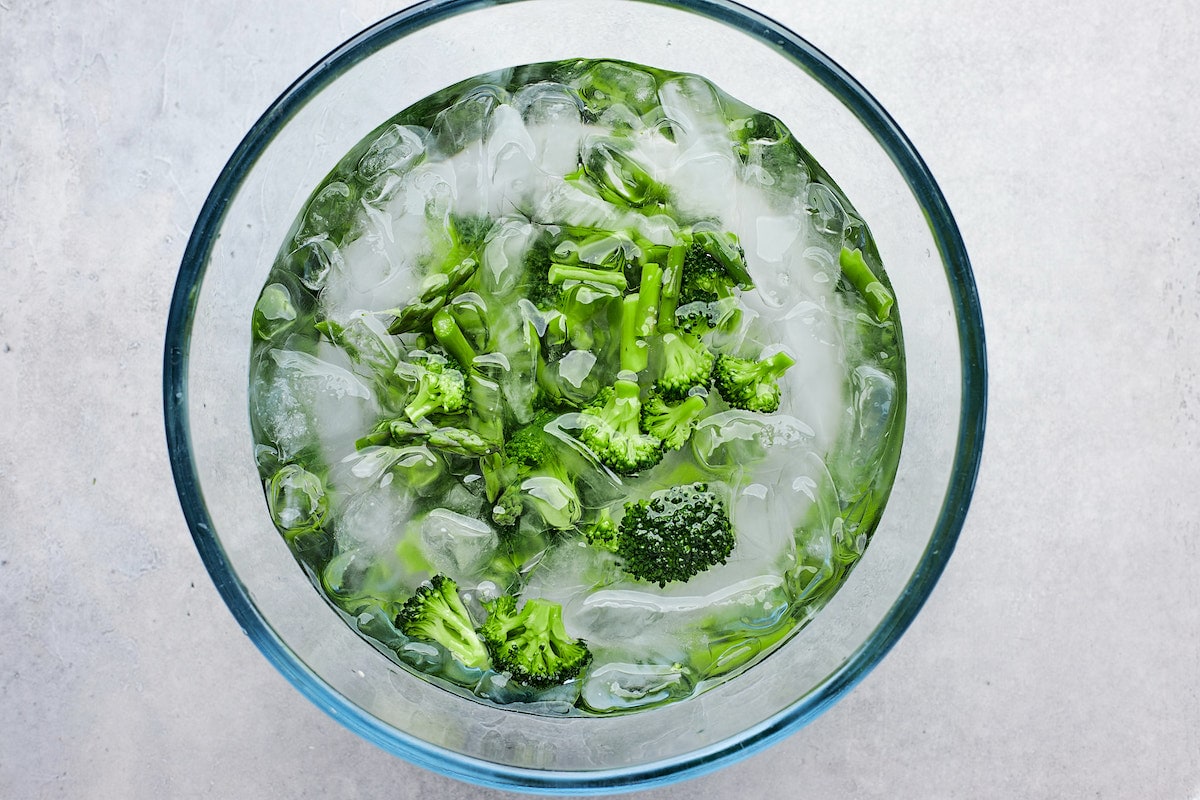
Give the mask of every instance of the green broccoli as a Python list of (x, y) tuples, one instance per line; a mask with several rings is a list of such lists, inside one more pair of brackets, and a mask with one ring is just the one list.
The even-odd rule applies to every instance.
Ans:
[(570, 281), (575, 281), (590, 284), (594, 286), (610, 286), (620, 291), (627, 289), (628, 283), (623, 271), (606, 269), (588, 265), (582, 265), (575, 266), (553, 262), (548, 270), (547, 279), (550, 284), (560, 285)]
[(361, 450), (367, 447), (392, 444), (403, 446), (421, 442), (435, 449), (462, 456), (479, 457), (492, 453), (497, 449), (497, 445), (474, 431), (452, 426), (437, 427), (425, 421), (419, 424), (414, 424), (404, 418), (382, 419), (371, 433), (355, 442), (356, 449)]
[(839, 259), (839, 264), (843, 275), (847, 280), (863, 297), (875, 318), (879, 323), (887, 320), (894, 302), (894, 298), (891, 293), (878, 279), (867, 264), (860, 248), (852, 250), (842, 246)]
[(585, 643), (570, 636), (565, 629), (560, 604), (538, 598), (528, 598), (518, 611), (515, 596), (505, 595), (485, 605), (490, 615), (478, 631), (490, 653), (495, 670), (509, 672), (518, 683), (540, 687), (559, 685), (576, 678), (590, 662), (592, 654)]
[(640, 428), (641, 406), (638, 383), (619, 379), (610, 387), (605, 387), (590, 404), (581, 411), (582, 427), (579, 437), (580, 441), (591, 450), (600, 461), (619, 474), (632, 474), (651, 468), (660, 462), (664, 454), (663, 445), (659, 438), (642, 432)]
[(468, 400), (468, 392), (466, 380), (462, 371), (453, 365), (443, 356), (425, 351), (413, 351), (407, 360), (397, 363), (396, 374), (416, 384), (415, 393), (405, 408), (405, 413), (412, 422), (416, 423), (433, 413), (453, 414), (465, 410)]
[(779, 352), (767, 358), (759, 361), (723, 354), (717, 357), (714, 373), (714, 382), (723, 399), (732, 407), (750, 411), (769, 413), (776, 411), (780, 403), (781, 391), (777, 381), (796, 361), (784, 352)]
[(700, 395), (689, 396), (684, 401), (673, 406), (668, 404), (662, 394), (652, 390), (642, 405), (641, 418), (641, 427), (644, 432), (660, 439), (667, 450), (676, 450), (683, 446), (691, 436), (699, 419), (707, 404), (706, 398)]
[(692, 388), (699, 386), (707, 387), (710, 383), (716, 358), (695, 334), (684, 332), (680, 333), (668, 332), (659, 337), (660, 373), (655, 385), (667, 399), (677, 400), (685, 397)]
[(619, 529), (609, 509), (605, 507), (599, 510), (595, 519), (584, 528), (584, 537), (586, 542), (592, 546), (610, 550), (615, 549)]
[(545, 412), (517, 431), (505, 443), (498, 459), (489, 463), (487, 469), (500, 490), (494, 502), (493, 521), (505, 527), (515, 524), (524, 510), (530, 509), (539, 514), (549, 527), (561, 530), (573, 528), (582, 515), (582, 507), (571, 474), (563, 465), (550, 443), (550, 434), (545, 432), (545, 425), (557, 415), (551, 412)]
[(730, 519), (721, 500), (703, 482), (673, 487), (653, 494), (649, 499), (625, 504), (625, 514), (614, 537), (595, 536), (588, 542), (612, 551), (621, 558), (624, 571), (633, 577), (664, 587), (668, 582), (685, 581), (717, 564), (724, 563), (733, 550), (735, 539)]
[(386, 332), (392, 334), (398, 334), (418, 331), (428, 326), (433, 316), (437, 312), (452, 298), (459, 294), (475, 275), (478, 270), (478, 260), (472, 257), (464, 257), (442, 272), (432, 272), (426, 276), (417, 295), (404, 306), (383, 312), (394, 317)]
[(741, 306), (737, 291), (753, 288), (742, 249), (733, 234), (696, 231), (683, 237), (670, 250), (664, 275), (658, 327), (663, 333), (677, 330), (699, 336), (713, 329), (731, 333), (741, 320)]
[(428, 584), (423, 584), (403, 606), (395, 618), (396, 627), (408, 637), (438, 643), (465, 667), (483, 669), (490, 664), (488, 649), (477, 634), (469, 613), (459, 596), (457, 584), (450, 578), (437, 573)]
[(712, 253), (699, 240), (693, 240), (685, 251), (679, 280), (680, 284), (678, 299), (680, 305), (696, 302), (710, 303), (724, 297), (732, 296), (734, 285), (725, 269)]

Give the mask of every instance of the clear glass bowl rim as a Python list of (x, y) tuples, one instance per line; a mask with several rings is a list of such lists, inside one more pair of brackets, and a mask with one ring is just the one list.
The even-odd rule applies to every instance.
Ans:
[(383, 749), (431, 771), (484, 786), (552, 794), (593, 794), (653, 787), (700, 775), (751, 755), (806, 725), (863, 679), (896, 643), (924, 604), (947, 563), (962, 528), (980, 464), (985, 427), (987, 374), (982, 314), (969, 260), (960, 234), (941, 191), (915, 148), (888, 113), (852, 76), (805, 39), (766, 16), (730, 0), (629, 0), (690, 11), (724, 24), (780, 49), (826, 88), (868, 128), (902, 174), (925, 213), (946, 272), (956, 318), (962, 364), (960, 417), (950, 485), (920, 565), (872, 638), (823, 685), (767, 721), (702, 751), (637, 767), (577, 773), (534, 770), (500, 765), (444, 750), (388, 726), (344, 698), (307, 667), (277, 635), (232, 571), (207, 511), (192, 454), (187, 402), (188, 352), (195, 306), (211, 250), (230, 200), (273, 137), (304, 104), (366, 56), (422, 28), (460, 14), (524, 0), (426, 0), (379, 21), (340, 45), (289, 86), (250, 129), (222, 170), (198, 216), (183, 257), (169, 311), (164, 352), (164, 414), (169, 456), (180, 503), (199, 553), (222, 598), (248, 637), (293, 686), (342, 725)]

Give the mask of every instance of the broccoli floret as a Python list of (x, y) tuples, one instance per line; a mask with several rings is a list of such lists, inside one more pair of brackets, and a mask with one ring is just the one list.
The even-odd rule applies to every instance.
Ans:
[(542, 687), (563, 684), (577, 677), (590, 662), (591, 654), (585, 643), (570, 636), (565, 629), (559, 604), (539, 598), (528, 598), (518, 611), (515, 596), (504, 595), (487, 605), (489, 617), (479, 630), (496, 670), (509, 672), (516, 681), (528, 685)]
[(746, 291), (754, 288), (754, 283), (749, 273), (744, 251), (736, 234), (727, 231), (719, 233), (702, 229), (693, 233), (693, 241), (718, 263), (725, 272), (728, 281), (741, 290)]
[(703, 396), (693, 395), (676, 405), (669, 405), (662, 394), (652, 391), (642, 405), (641, 426), (643, 431), (660, 439), (665, 449), (672, 450), (678, 449), (686, 443), (692, 434), (707, 402)]
[(693, 241), (684, 253), (679, 292), (679, 304), (684, 305), (695, 302), (711, 303), (723, 297), (731, 296), (734, 286), (727, 272), (713, 254), (699, 241)]
[(463, 372), (442, 356), (424, 351), (413, 351), (408, 360), (397, 363), (396, 372), (399, 376), (415, 383), (416, 387), (415, 393), (405, 408), (405, 413), (412, 422), (418, 422), (432, 413), (454, 414), (466, 409), (468, 398), (467, 384)]
[(741, 319), (741, 306), (736, 290), (753, 288), (745, 264), (744, 255), (733, 234), (718, 234), (702, 231), (683, 237), (669, 252), (664, 275), (658, 322), (658, 329), (664, 333), (678, 330), (700, 336), (714, 329), (729, 332), (736, 328)]
[(405, 603), (397, 615), (395, 625), (408, 637), (438, 643), (465, 667), (485, 669), (490, 663), (489, 651), (476, 632), (469, 614), (458, 593), (457, 584), (448, 577), (437, 573), (428, 584), (423, 585)]
[(615, 537), (606, 543), (602, 538), (593, 543), (613, 551), (621, 558), (624, 571), (635, 578), (663, 586), (670, 582), (685, 581), (715, 565), (726, 561), (736, 543), (730, 519), (721, 500), (703, 482), (675, 487), (655, 493), (649, 499), (625, 504), (625, 513)]
[(554, 307), (562, 290), (561, 284), (551, 284), (548, 278), (550, 268), (553, 262), (553, 237), (548, 233), (543, 233), (533, 243), (526, 252), (524, 258), (524, 276), (525, 295), (537, 308), (545, 310)]
[(750, 411), (769, 413), (776, 411), (780, 403), (781, 391), (777, 381), (796, 361), (785, 353), (779, 352), (774, 355), (760, 361), (745, 359), (726, 354), (718, 356), (714, 370), (714, 382), (723, 399), (732, 407)]
[(604, 387), (592, 402), (581, 411), (582, 427), (579, 437), (580, 441), (591, 450), (600, 461), (619, 474), (632, 474), (651, 468), (661, 461), (664, 453), (662, 442), (656, 437), (642, 432), (640, 428), (641, 405), (638, 384), (628, 380), (617, 380), (612, 387)]
[(532, 509), (552, 528), (563, 530), (573, 528), (582, 515), (582, 506), (571, 475), (552, 448), (544, 426), (557, 415), (547, 411), (514, 433), (504, 445), (499, 460), (487, 467), (502, 485), (493, 509), (493, 521), (504, 527), (514, 525), (524, 510)]
[(615, 549), (618, 533), (618, 527), (609, 509), (605, 508), (600, 509), (595, 520), (584, 529), (584, 537), (587, 543), (593, 546), (610, 550)]
[(656, 386), (666, 398), (677, 400), (687, 395), (688, 391), (697, 386), (707, 387), (710, 383), (715, 361), (715, 357), (695, 334), (684, 332), (682, 333), (665, 333), (659, 338), (661, 371)]

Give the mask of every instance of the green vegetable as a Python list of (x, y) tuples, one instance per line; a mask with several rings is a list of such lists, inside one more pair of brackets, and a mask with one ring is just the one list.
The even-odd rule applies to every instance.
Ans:
[(776, 411), (780, 403), (781, 391), (777, 381), (796, 362), (785, 353), (779, 352), (769, 358), (759, 361), (723, 354), (717, 357), (714, 369), (714, 383), (724, 400), (732, 407), (750, 411), (769, 413)]
[(451, 365), (443, 356), (423, 351), (417, 351), (409, 354), (409, 360), (398, 363), (396, 371), (401, 377), (415, 384), (415, 392), (404, 410), (409, 419), (415, 423), (434, 413), (453, 414), (466, 409), (468, 392), (465, 376), (462, 371)]
[(843, 246), (840, 253), (839, 263), (843, 274), (850, 283), (864, 298), (877, 321), (887, 320), (894, 302), (894, 298), (889, 290), (879, 281), (865, 261), (861, 249), (850, 250)]
[(656, 382), (656, 386), (666, 398), (676, 400), (685, 396), (694, 387), (706, 387), (710, 384), (716, 358), (696, 335), (686, 332), (677, 333), (669, 332), (662, 335), (658, 340), (660, 356), (661, 372)]
[(580, 441), (588, 447), (600, 461), (617, 473), (629, 475), (651, 468), (661, 460), (664, 454), (662, 441), (656, 437), (642, 432), (640, 428), (641, 407), (638, 383), (619, 379), (610, 387), (604, 388), (593, 402), (584, 408), (581, 413), (583, 427), (579, 435)]
[(703, 482), (671, 488), (654, 494), (649, 499), (627, 504), (615, 537), (608, 528), (589, 537), (591, 544), (612, 550), (621, 558), (623, 569), (635, 578), (663, 586), (670, 582), (685, 581), (717, 564), (724, 563), (733, 550), (735, 539), (730, 519), (720, 499)]
[(535, 511), (549, 527), (563, 530), (573, 528), (582, 515), (582, 507), (570, 471), (565, 468), (551, 444), (551, 435), (545, 432), (545, 425), (556, 416), (551, 412), (544, 412), (531, 423), (516, 431), (504, 445), (497, 458), (490, 461), (486, 468), (501, 488), (494, 500), (493, 521), (502, 526), (512, 526), (525, 509)]
[(476, 633), (471, 617), (459, 595), (456, 581), (437, 573), (428, 584), (423, 584), (398, 612), (395, 623), (398, 629), (411, 638), (434, 642), (440, 645), (460, 663), (471, 668), (485, 668), (491, 663), (487, 648)]
[(675, 450), (681, 448), (691, 436), (701, 415), (707, 406), (707, 401), (703, 396), (693, 395), (674, 406), (668, 404), (662, 394), (652, 391), (643, 404), (641, 414), (641, 427), (644, 432), (661, 440), (666, 450)]
[(591, 661), (591, 654), (586, 644), (570, 636), (563, 625), (561, 605), (539, 598), (528, 598), (518, 611), (516, 597), (504, 595), (485, 605), (490, 615), (479, 630), (496, 670), (509, 672), (517, 682), (535, 686), (548, 686), (562, 684), (576, 678)]

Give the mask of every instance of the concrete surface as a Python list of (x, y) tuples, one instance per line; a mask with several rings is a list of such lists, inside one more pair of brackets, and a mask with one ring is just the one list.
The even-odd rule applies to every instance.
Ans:
[[(914, 141), (949, 199), (972, 257), (986, 317), (991, 371), (990, 422), (979, 488), (957, 551), (926, 608), (901, 643), (858, 688), (810, 727), (761, 754), (702, 779), (644, 793), (646, 798), (1200, 798), (1200, 614), (1199, 547), (1200, 347), (1200, 112), (1200, 10), (1183, 2), (982, 3), (756, 0), (755, 6), (808, 36), (872, 90)], [(188, 233), (212, 181), (248, 127), (286, 85), (338, 42), (395, 8), (374, 0), (298, 3), (0, 0), (0, 592), (0, 798), (505, 797), (413, 768), (353, 736), (301, 697), (243, 637), (200, 562), (175, 498), (164, 442), (160, 397), (161, 342), (174, 278)]]

